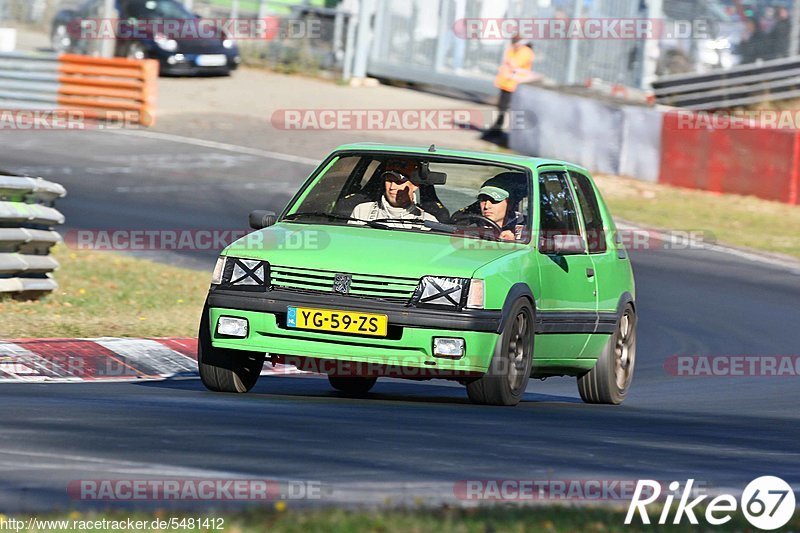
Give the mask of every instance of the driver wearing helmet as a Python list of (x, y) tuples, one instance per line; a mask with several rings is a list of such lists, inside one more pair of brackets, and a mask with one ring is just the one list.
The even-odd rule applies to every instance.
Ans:
[(518, 227), (525, 225), (525, 218), (523, 214), (517, 211), (519, 200), (514, 193), (514, 180), (525, 176), (518, 173), (506, 172), (498, 175), (488, 180), (482, 185), (477, 197), (477, 202), (470, 205), (455, 214), (452, 218), (457, 219), (464, 215), (480, 215), (495, 223), (501, 230), (498, 236), (500, 240), (512, 242), (518, 240), (517, 233)]
[(387, 161), (381, 177), (383, 181), (383, 193), (379, 200), (360, 204), (356, 206), (351, 215), (355, 219), (367, 221), (390, 221), (385, 224), (390, 227), (409, 228), (414, 222), (418, 225), (426, 221), (438, 222), (434, 216), (426, 212), (415, 203), (415, 195), (418, 189), (420, 166), (418, 162), (408, 159), (396, 159)]

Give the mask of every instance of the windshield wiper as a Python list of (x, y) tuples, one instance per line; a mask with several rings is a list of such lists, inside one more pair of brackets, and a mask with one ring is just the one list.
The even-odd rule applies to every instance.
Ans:
[(426, 222), (423, 218), (408, 219), (396, 218), (384, 218), (380, 219), (377, 219), (373, 222), (380, 223), (405, 224), (413, 224), (418, 225), (425, 226)]
[(350, 221), (362, 223), (370, 227), (378, 229), (390, 229), (389, 227), (379, 223), (378, 221), (371, 221), (337, 214), (322, 212), (301, 212), (288, 215), (282, 219), (290, 221), (308, 217), (321, 217), (329, 219), (329, 220)]

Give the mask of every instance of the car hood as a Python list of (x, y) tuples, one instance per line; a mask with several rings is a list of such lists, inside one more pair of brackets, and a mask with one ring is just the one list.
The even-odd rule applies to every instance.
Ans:
[(336, 272), (417, 278), (428, 275), (470, 278), (477, 269), (505, 255), (524, 249), (525, 245), (464, 238), (432, 233), (374, 229), (361, 226), (294, 224), (279, 224), (269, 228), (252, 233), (229, 246), (223, 253), (231, 256), (265, 260), (275, 265), (316, 269)]

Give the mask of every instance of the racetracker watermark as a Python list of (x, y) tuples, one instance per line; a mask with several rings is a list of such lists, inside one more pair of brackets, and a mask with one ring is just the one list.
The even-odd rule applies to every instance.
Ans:
[[(479, 377), (480, 373), (457, 370), (442, 370), (435, 368), (423, 368), (416, 365), (420, 362), (415, 358), (387, 357), (380, 363), (331, 359), (321, 359), (309, 357), (291, 356), (272, 356), (268, 363), (286, 365), (282, 367), (274, 366), (274, 374), (286, 373), (293, 376), (298, 373), (291, 368), (293, 367), (300, 371), (336, 377), (388, 377), (412, 379), (430, 379), (442, 377), (471, 379)], [(505, 359), (493, 364), (498, 372), (503, 371), (508, 363)], [(454, 357), (446, 357), (446, 359), (461, 359)]]
[(800, 355), (721, 355), (709, 356), (687, 355), (673, 355), (665, 360), (664, 367), (667, 374), (678, 377), (800, 377)]
[[(630, 251), (704, 250), (717, 243), (717, 238), (712, 232), (705, 230), (674, 230), (665, 232), (645, 229), (621, 229), (614, 232), (589, 230), (580, 236), (580, 242), (587, 244), (590, 250), (597, 251), (608, 248), (610, 241)], [(578, 237), (560, 232), (533, 232), (520, 226), (514, 231), (515, 241), (498, 240), (496, 231), (490, 228), (470, 227), (471, 228), (458, 229), (451, 239), (452, 246), (457, 249), (472, 250), (505, 249), (517, 243), (542, 242), (551, 241), (555, 238), (563, 238)]]
[[(637, 485), (637, 480), (581, 479), (538, 480), (520, 479), (492, 479), (490, 480), (463, 480), (455, 483), (453, 490), (456, 498), (463, 501), (504, 501), (513, 502), (536, 501), (561, 502), (628, 501), (634, 496)], [(654, 494), (656, 489), (650, 488), (650, 495)]]
[(143, 112), (108, 110), (101, 113), (90, 114), (85, 111), (76, 109), (48, 110), (32, 110), (0, 109), (0, 131), (41, 131), (86, 130), (125, 129), (140, 128), (143, 121)]
[[(498, 110), (458, 109), (280, 109), (272, 114), (270, 122), (276, 130), (329, 131), (448, 131), (470, 129), (488, 129), (498, 120)], [(526, 130), (532, 122), (525, 111), (510, 111), (508, 114), (509, 130)]]
[[(167, 251), (198, 252), (219, 251), (237, 241), (237, 248), (243, 250), (324, 250), (331, 244), (331, 234), (324, 230), (307, 228), (290, 231), (284, 229), (266, 232), (236, 229), (70, 229), (64, 237), (65, 245), (74, 250), (136, 252)], [(668, 232), (634, 229), (624, 229), (611, 234), (603, 232), (589, 231), (578, 238), (592, 250), (596, 251), (609, 242), (613, 242), (629, 251), (702, 250), (717, 242), (713, 233), (703, 230), (676, 230)], [(547, 232), (531, 232), (521, 226), (514, 234), (515, 242), (500, 240), (494, 230), (479, 227), (455, 228), (450, 240), (451, 246), (456, 249), (481, 251), (489, 249), (505, 249), (523, 243), (536, 242), (540, 235), (549, 239), (578, 237)], [(419, 231), (427, 231), (420, 226)]]
[(64, 238), (65, 243), (68, 247), (78, 250), (139, 252), (158, 251), (193, 251), (197, 252), (220, 251), (238, 240), (237, 248), (241, 250), (322, 250), (330, 244), (330, 238), (328, 232), (311, 229), (303, 229), (295, 231), (257, 232), (250, 230), (228, 229), (200, 229), (194, 230), (172, 229), (83, 229), (68, 231)]
[(268, 501), (291, 500), (321, 500), (323, 496), (323, 489), (320, 481), (280, 481), (265, 479), (94, 479), (95, 480), (71, 480), (66, 488), (69, 496), (72, 500), (112, 502), (133, 501)]
[(508, 40), (514, 38), (525, 40), (625, 40), (680, 39), (707, 39), (712, 37), (712, 24), (707, 20), (677, 20), (642, 18), (576, 18), (556, 17), (554, 18), (466, 18), (457, 20), (454, 24), (453, 31), (458, 38), (474, 40)]
[(275, 17), (253, 19), (243, 18), (161, 18), (129, 20), (97, 18), (74, 19), (68, 26), (67, 30), (72, 38), (82, 40), (132, 40), (155, 39), (156, 43), (172, 40), (178, 41), (215, 39), (252, 40), (320, 39), (322, 35), (322, 20), (313, 18), (293, 19), (283, 19)]
[(800, 130), (800, 110), (786, 109), (788, 110), (737, 110), (727, 111), (723, 110), (711, 112), (703, 111), (688, 111), (682, 110), (669, 112), (673, 120), (665, 120), (665, 127), (674, 130), (740, 130), (763, 129), (788, 130)]

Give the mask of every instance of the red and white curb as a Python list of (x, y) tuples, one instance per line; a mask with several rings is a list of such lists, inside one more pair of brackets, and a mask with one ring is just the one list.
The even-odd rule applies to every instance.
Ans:
[[(145, 379), (162, 379), (174, 377), (196, 377), (198, 373), (196, 358), (197, 339), (188, 338), (135, 339), (117, 338), (100, 338), (96, 339), (30, 339), (7, 341), (0, 340), (0, 382), (74, 382), (97, 381), (135, 381)], [(294, 366), (266, 364), (261, 375), (294, 374), (299, 372)]]

